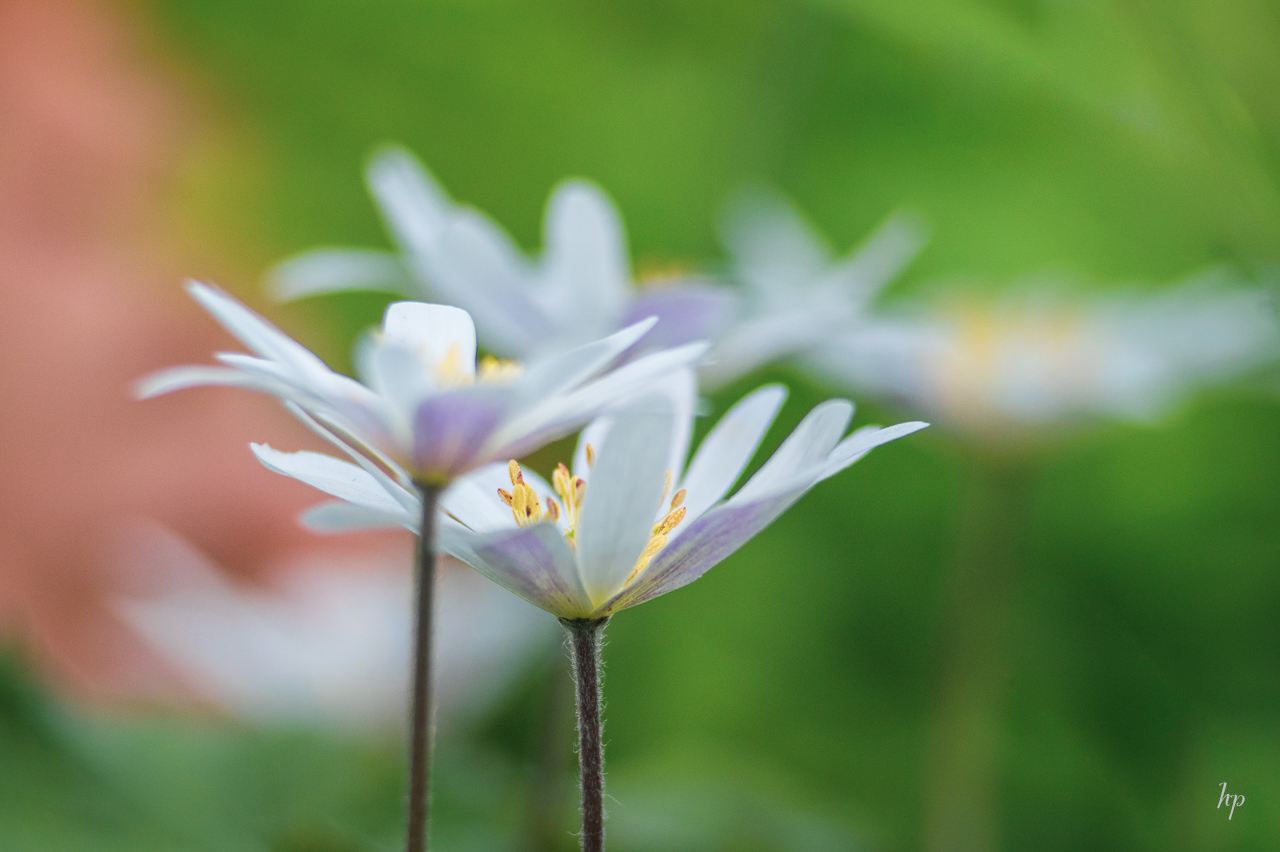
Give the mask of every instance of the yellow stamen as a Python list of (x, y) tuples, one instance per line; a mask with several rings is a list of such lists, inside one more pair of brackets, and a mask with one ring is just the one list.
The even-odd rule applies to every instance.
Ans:
[(637, 561), (631, 573), (628, 577), (624, 585), (629, 584), (650, 562), (667, 543), (667, 539), (665, 535), (659, 535), (650, 539)]
[[(523, 527), (529, 526), (540, 521), (542, 517), (542, 510), (539, 498), (535, 490), (525, 482), (518, 462), (511, 460), (508, 467), (511, 481), (513, 486), (509, 502), (515, 519), (518, 526)], [(506, 492), (499, 488), (499, 495), (506, 501)]]
[(671, 504), (671, 509), (674, 510), (682, 505), (686, 496), (686, 489), (679, 489), (673, 497)]
[(477, 371), (479, 380), (483, 382), (500, 384), (512, 382), (523, 374), (523, 366), (517, 362), (511, 360), (501, 359), (491, 355), (486, 355), (479, 362)]
[(549, 496), (546, 498), (547, 514), (551, 522), (554, 523), (558, 522), (560, 515), (560, 510), (559, 505), (555, 499)]
[(683, 507), (679, 507), (668, 514), (659, 523), (655, 525), (651, 534), (653, 536), (664, 536), (677, 526), (684, 518), (687, 510)]
[(434, 372), (437, 383), (442, 386), (452, 386), (470, 383), (471, 377), (464, 373), (461, 367), (461, 351), (459, 343), (453, 343), (449, 348), (444, 358), (435, 365)]
[(667, 469), (665, 475), (664, 489), (659, 504), (665, 501), (671, 487), (673, 479), (672, 470)]
[(595, 450), (591, 443), (585, 443), (585, 455), (588, 467), (589, 468), (594, 468), (595, 459), (596, 455)]
[(504, 489), (498, 487), (497, 493), (506, 505), (511, 506), (513, 502), (513, 495)]

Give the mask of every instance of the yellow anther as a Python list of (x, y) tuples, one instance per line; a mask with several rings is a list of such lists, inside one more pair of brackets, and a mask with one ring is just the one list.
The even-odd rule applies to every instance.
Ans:
[(480, 381), (499, 384), (513, 381), (521, 376), (523, 372), (522, 365), (512, 360), (500, 359), (491, 355), (486, 355), (479, 361), (477, 373)]
[(683, 503), (687, 493), (685, 489), (679, 489), (673, 497), (671, 504), (671, 509), (673, 510), (681, 506)]
[(624, 584), (625, 585), (631, 582), (650, 562), (667, 543), (667, 539), (665, 535), (657, 535), (648, 542), (637, 561), (631, 573)]
[(559, 505), (555, 499), (549, 496), (546, 498), (547, 514), (551, 522), (554, 523), (558, 522), (560, 515), (560, 509)]
[(657, 524), (654, 527), (651, 535), (656, 536), (664, 536), (677, 526), (684, 518), (687, 510), (683, 507), (679, 507), (669, 513)]
[(542, 516), (542, 510), (539, 498), (534, 489), (524, 481), (521, 468), (516, 460), (510, 460), (508, 468), (513, 488), (508, 501), (506, 491), (499, 489), (499, 494), (511, 507), (518, 526), (524, 527), (539, 522)]
[(513, 502), (513, 495), (504, 489), (498, 487), (497, 493), (506, 505), (511, 506)]
[(667, 468), (665, 475), (664, 489), (659, 504), (665, 501), (671, 487), (673, 479), (672, 471)]
[(596, 455), (594, 448), (591, 443), (585, 443), (585, 455), (588, 467), (593, 469)]

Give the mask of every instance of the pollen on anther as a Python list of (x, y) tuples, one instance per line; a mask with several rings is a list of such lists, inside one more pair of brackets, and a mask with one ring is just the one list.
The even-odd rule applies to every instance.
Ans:
[(547, 513), (552, 523), (558, 522), (560, 515), (560, 508), (558, 502), (549, 496), (546, 498), (547, 508)]
[(506, 505), (511, 506), (513, 501), (513, 495), (504, 489), (498, 487), (497, 493)]
[(682, 505), (687, 494), (686, 489), (679, 489), (673, 497), (670, 508), (674, 510)]
[(516, 460), (511, 459), (508, 466), (509, 475), (513, 485), (523, 485), (524, 483), (521, 467)]

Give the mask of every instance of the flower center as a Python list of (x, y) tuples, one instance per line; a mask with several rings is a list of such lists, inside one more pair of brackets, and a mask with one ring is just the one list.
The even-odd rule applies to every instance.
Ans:
[[(498, 488), (498, 495), (511, 509), (517, 525), (523, 528), (547, 520), (552, 523), (559, 522), (563, 510), (565, 521), (564, 535), (570, 546), (576, 548), (576, 528), (580, 515), (587, 485), (583, 478), (574, 476), (562, 462), (552, 475), (552, 486), (560, 500), (547, 495), (545, 514), (538, 493), (524, 480), (522, 470), (516, 460), (510, 460), (508, 468), (513, 490)], [(681, 488), (672, 498), (668, 511), (661, 520), (652, 527), (649, 539), (624, 585), (629, 584), (667, 544), (669, 535), (683, 520), (687, 511), (683, 504), (687, 492)], [(595, 450), (589, 442), (584, 448), (588, 466), (594, 466)], [(661, 502), (665, 502), (672, 484), (672, 473), (668, 469)]]
[(444, 358), (435, 364), (432, 372), (437, 386), (444, 388), (470, 385), (476, 382), (491, 384), (508, 384), (519, 378), (523, 372), (523, 366), (517, 362), (486, 355), (479, 360), (474, 373), (464, 369), (461, 358), (461, 349), (459, 344), (455, 343), (449, 347)]

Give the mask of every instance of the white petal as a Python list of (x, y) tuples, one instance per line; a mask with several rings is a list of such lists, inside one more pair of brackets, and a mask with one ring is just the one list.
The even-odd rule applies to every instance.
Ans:
[(598, 373), (643, 337), (657, 322), (657, 318), (651, 317), (635, 323), (603, 339), (529, 363), (516, 388), (520, 397), (531, 402), (575, 387)]
[(502, 356), (524, 358), (544, 347), (548, 340), (556, 337), (555, 324), (531, 298), (535, 283), (534, 273), (528, 262), (498, 226), (474, 211), (464, 211), (451, 220), (441, 237), (429, 271), (433, 285), (444, 300), (467, 310), (472, 314), (487, 349)]
[(374, 154), (366, 170), (366, 181), (371, 192), (377, 202), (389, 229), (403, 249), (416, 253), (431, 252), (455, 208), (437, 182), (413, 155), (401, 148), (387, 147)]
[(575, 448), (575, 452), (571, 469), (575, 477), (580, 478), (589, 483), (591, 478), (591, 466), (587, 461), (586, 448), (589, 443), (596, 453), (602, 447), (613, 425), (614, 419), (613, 415), (605, 415), (594, 419), (582, 430)]
[(374, 478), (380, 486), (416, 518), (420, 513), (420, 503), (416, 492), (410, 490), (411, 478), (399, 465), (373, 447), (355, 440), (353, 436), (341, 436), (295, 403), (285, 402), (285, 408), (316, 434), (336, 447)]
[(861, 428), (837, 445), (828, 456), (818, 476), (818, 481), (825, 479), (849, 466), (876, 447), (928, 427), (928, 423), (917, 421), (911, 421), (884, 428), (870, 426)]
[(266, 275), (266, 287), (269, 294), (277, 300), (286, 301), (332, 292), (359, 290), (385, 291), (410, 295), (419, 289), (401, 260), (393, 254), (385, 251), (353, 249), (319, 249), (295, 256), (273, 267)]
[(330, 373), (328, 366), (311, 352), (290, 338), (269, 322), (224, 292), (198, 282), (188, 282), (187, 291), (232, 334), (258, 355), (288, 365), (308, 377), (318, 373)]
[(758, 499), (779, 489), (789, 488), (798, 476), (808, 476), (815, 473), (814, 467), (829, 454), (839, 441), (853, 414), (853, 404), (847, 400), (833, 398), (814, 407), (773, 455), (728, 502), (733, 503)]
[(787, 389), (779, 384), (760, 388), (741, 400), (723, 417), (701, 443), (689, 467), (681, 486), (688, 491), (684, 503), (687, 512), (684, 527), (725, 496), (746, 467), (775, 418), (787, 395)]
[(928, 230), (919, 218), (902, 211), (891, 216), (843, 261), (823, 277), (839, 284), (851, 295), (864, 302), (873, 296), (902, 272), (918, 254), (928, 239)]
[(368, 374), (369, 385), (388, 403), (389, 410), (393, 412), (396, 429), (402, 440), (407, 440), (410, 431), (412, 415), (420, 402), (437, 389), (437, 381), (433, 370), (425, 367), (419, 354), (406, 346), (389, 344), (384, 342), (363, 350), (360, 356), (360, 371)]
[(758, 189), (737, 200), (730, 208), (722, 224), (722, 239), (733, 260), (735, 277), (759, 294), (775, 298), (806, 283), (821, 272), (831, 260), (831, 252), (813, 226), (785, 199), (771, 191)]
[(288, 394), (290, 389), (280, 383), (249, 375), (238, 369), (197, 365), (166, 369), (152, 374), (138, 381), (134, 387), (134, 393), (140, 399), (147, 399), (180, 390), (203, 386), (226, 386), (244, 388), (279, 396)]
[(613, 594), (627, 578), (648, 541), (665, 482), (665, 465), (669, 457), (674, 421), (670, 400), (656, 396), (632, 405), (619, 413), (599, 454), (585, 498), (577, 531), (577, 556), (584, 587), (594, 602), (601, 602)]
[(692, 523), (686, 531), (662, 550), (637, 578), (602, 607), (600, 614), (609, 614), (638, 604), (693, 582), (748, 541), (767, 526), (800, 498), (812, 486), (810, 482), (793, 485), (786, 489), (762, 495), (757, 499), (730, 502), (713, 507)]
[(570, 433), (603, 409), (643, 390), (657, 380), (697, 361), (707, 350), (706, 344), (697, 343), (655, 353), (636, 359), (569, 393), (548, 399), (507, 422), (491, 439), (494, 447), (504, 447), (507, 455), (519, 458), (542, 444)]
[(578, 180), (562, 183), (551, 195), (545, 219), (543, 263), (548, 306), (553, 315), (571, 319), (572, 325), (589, 338), (597, 336), (615, 325), (623, 313), (631, 294), (629, 267), (625, 237), (620, 217), (610, 199), (596, 185)]
[(252, 451), (268, 469), (299, 480), (340, 499), (371, 509), (403, 517), (409, 514), (399, 502), (384, 490), (370, 474), (357, 466), (323, 454), (306, 451), (285, 453), (260, 444), (250, 444)]
[(473, 321), (466, 311), (455, 307), (419, 302), (405, 301), (391, 304), (385, 311), (383, 325), (383, 345), (405, 347), (416, 354), (424, 371), (438, 379), (441, 366), (450, 358), (459, 376), (474, 377), (476, 354), (476, 333)]
[(416, 520), (410, 521), (406, 515), (388, 513), (342, 501), (329, 501), (315, 506), (305, 511), (299, 518), (302, 525), (316, 532), (331, 533), (393, 528), (405, 528), (417, 533), (419, 524)]

